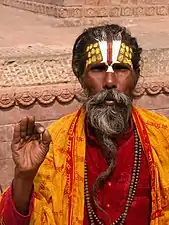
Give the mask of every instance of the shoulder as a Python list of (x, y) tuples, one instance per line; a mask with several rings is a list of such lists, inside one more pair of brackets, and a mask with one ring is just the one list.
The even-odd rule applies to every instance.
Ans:
[(51, 124), (49, 125), (47, 129), (49, 132), (51, 136), (51, 137), (55, 137), (61, 132), (65, 131), (69, 129), (73, 120), (76, 116), (78, 112), (79, 111), (75, 111), (75, 112), (64, 116), (55, 121)]
[(158, 124), (168, 124), (169, 126), (169, 118), (168, 118), (165, 116), (159, 113), (154, 112), (146, 109), (144, 109), (134, 106), (133, 108), (133, 112), (134, 110), (143, 120), (143, 121), (147, 123), (148, 122), (154, 122)]

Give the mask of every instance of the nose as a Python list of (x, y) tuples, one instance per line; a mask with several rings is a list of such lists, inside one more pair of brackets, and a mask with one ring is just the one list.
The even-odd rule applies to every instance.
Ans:
[(117, 88), (117, 84), (116, 79), (114, 72), (107, 72), (105, 76), (104, 87), (102, 88), (106, 89)]

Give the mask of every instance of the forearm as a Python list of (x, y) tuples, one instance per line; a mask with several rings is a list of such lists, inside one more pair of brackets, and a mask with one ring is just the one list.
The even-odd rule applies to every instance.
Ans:
[(23, 180), (22, 178), (14, 178), (12, 185), (12, 198), (17, 211), (23, 215), (27, 215), (29, 211), (30, 202), (33, 192), (33, 181), (28, 179)]

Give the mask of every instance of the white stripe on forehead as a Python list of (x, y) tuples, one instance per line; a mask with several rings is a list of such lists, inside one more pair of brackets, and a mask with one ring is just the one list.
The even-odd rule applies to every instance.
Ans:
[(112, 44), (113, 45), (112, 48), (112, 60), (113, 64), (118, 62), (118, 59), (117, 61), (119, 53), (121, 45), (121, 40), (114, 40)]
[(99, 46), (102, 54), (103, 60), (102, 62), (107, 63), (107, 50), (108, 46), (107, 45), (107, 41), (99, 41)]
[[(111, 62), (112, 60), (112, 66), (115, 63), (119, 62), (117, 61), (121, 45), (121, 40), (113, 40), (112, 43), (112, 57)], [(108, 64), (108, 45), (107, 41), (99, 41), (99, 45), (102, 55), (103, 59), (102, 63), (103, 61), (107, 66)]]

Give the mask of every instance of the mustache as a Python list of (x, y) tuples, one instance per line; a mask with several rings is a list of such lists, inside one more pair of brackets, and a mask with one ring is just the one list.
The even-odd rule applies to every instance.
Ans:
[(123, 105), (127, 106), (131, 104), (132, 100), (130, 97), (125, 94), (121, 92), (119, 92), (114, 88), (110, 89), (106, 89), (99, 92), (94, 95), (89, 97), (87, 101), (88, 101), (89, 104), (90, 102), (90, 106), (96, 106), (101, 104), (105, 104), (105, 100), (111, 100), (115, 102), (115, 104), (123, 106), (125, 106)]

